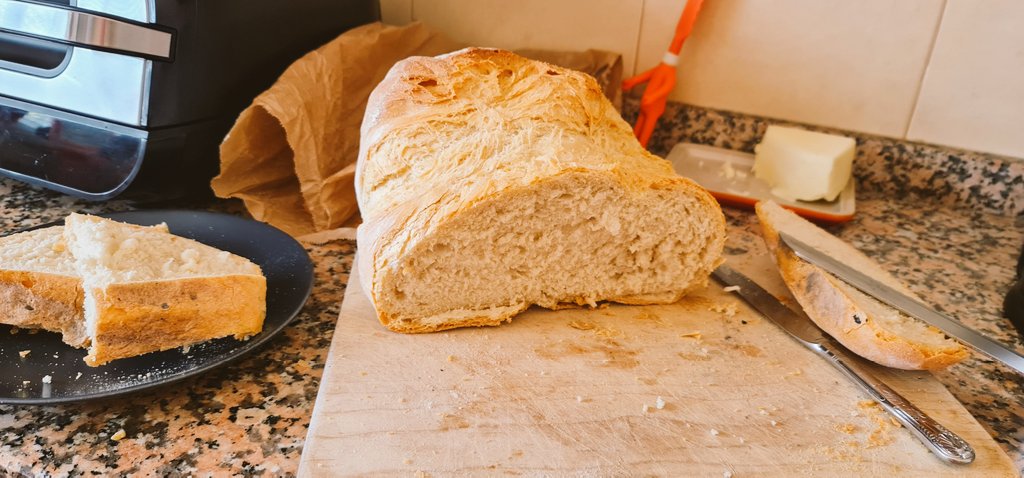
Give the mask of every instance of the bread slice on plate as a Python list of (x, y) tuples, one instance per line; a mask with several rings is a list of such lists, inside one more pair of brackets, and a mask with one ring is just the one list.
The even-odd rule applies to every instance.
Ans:
[(942, 331), (903, 313), (862, 292), (819, 267), (800, 258), (788, 247), (780, 243), (779, 232), (784, 232), (871, 276), (877, 280), (910, 297), (917, 298), (908, 288), (868, 257), (849, 244), (771, 201), (756, 204), (756, 211), (766, 244), (775, 256), (779, 270), (786, 284), (809, 317), (826, 332), (852, 351), (863, 357), (885, 366), (903, 369), (926, 370), (942, 369), (966, 358), (968, 353), (964, 346), (946, 336)]
[(75, 269), (72, 256), (66, 251), (62, 225), (14, 234), (0, 238), (0, 323), (31, 329), (36, 328), (61, 333), (65, 343), (77, 347), (85, 347), (88, 342), (82, 309), (83, 295), (81, 280)]
[[(85, 348), (90, 340), (84, 324), (82, 281), (75, 267), (73, 258), (66, 246), (63, 226), (53, 226), (45, 228), (18, 233), (0, 238), (0, 323), (31, 329), (41, 329), (62, 334), (62, 340), (73, 347)], [(161, 224), (147, 228), (164, 234), (168, 232), (166, 225)]]
[(506, 51), (471, 48), (434, 58), (414, 57), (397, 63), (370, 96), (363, 124), (355, 187), (364, 221), (358, 232), (360, 276), (383, 325), (394, 331), (411, 333), (500, 324), (534, 304), (550, 308), (585, 305), (605, 300), (631, 304), (672, 303), (692, 289), (706, 284), (709, 274), (719, 264), (725, 238), (724, 217), (715, 199), (695, 183), (674, 173), (670, 163), (644, 150), (592, 77), (575, 71), (524, 58)]
[(95, 367), (117, 359), (183, 346), (225, 336), (244, 338), (261, 332), (266, 309), (266, 280), (258, 266), (246, 259), (186, 238), (88, 215), (72, 214), (65, 221), (64, 237), (74, 260), (76, 270), (83, 280), (85, 330), (91, 341), (86, 363)]

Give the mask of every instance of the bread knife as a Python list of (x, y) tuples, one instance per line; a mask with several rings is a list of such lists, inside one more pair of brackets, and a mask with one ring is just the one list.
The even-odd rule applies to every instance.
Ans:
[(866, 392), (902, 424), (937, 457), (949, 463), (960, 464), (971, 463), (975, 457), (974, 449), (959, 436), (946, 428), (922, 411), (897, 392), (878, 379), (859, 363), (860, 359), (826, 334), (804, 314), (790, 309), (752, 280), (727, 266), (721, 265), (711, 275), (724, 285), (739, 287), (735, 292), (758, 311), (806, 347), (825, 359)]
[(788, 247), (799, 257), (827, 271), (843, 281), (880, 301), (900, 310), (933, 326), (980, 352), (1007, 365), (1019, 373), (1024, 374), (1024, 356), (964, 325), (960, 322), (943, 314), (859, 271), (835, 259), (786, 233), (780, 233), (781, 242)]

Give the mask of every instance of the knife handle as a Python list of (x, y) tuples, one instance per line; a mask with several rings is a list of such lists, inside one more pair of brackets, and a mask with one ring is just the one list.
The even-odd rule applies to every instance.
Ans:
[(976, 454), (970, 444), (919, 409), (904, 397), (877, 378), (858, 363), (859, 358), (854, 357), (841, 346), (828, 339), (825, 343), (812, 343), (813, 350), (830, 361), (834, 366), (850, 378), (909, 430), (934, 454), (945, 461), (957, 464), (972, 463)]

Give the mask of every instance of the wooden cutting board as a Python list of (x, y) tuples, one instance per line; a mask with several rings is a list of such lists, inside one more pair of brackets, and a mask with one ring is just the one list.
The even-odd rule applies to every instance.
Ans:
[[(612, 306), (602, 309), (530, 310), (502, 327), (457, 330), (425, 335), (402, 335), (383, 329), (353, 273), (344, 301), (300, 463), (301, 476), (376, 475), (412, 476), (493, 475), (562, 476), (747, 476), (810, 474), (825, 476), (1017, 476), (1012, 462), (962, 405), (929, 373), (875, 369), (887, 383), (973, 445), (978, 457), (970, 466), (945, 465), (839, 373), (717, 284), (676, 304), (664, 306)], [(789, 296), (761, 244), (748, 245), (746, 254), (728, 259), (730, 264), (779, 296)]]

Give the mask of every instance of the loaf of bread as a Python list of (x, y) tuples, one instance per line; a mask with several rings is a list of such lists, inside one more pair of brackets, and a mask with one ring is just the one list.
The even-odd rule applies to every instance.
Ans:
[(820, 268), (800, 258), (789, 248), (780, 242), (779, 231), (785, 232), (910, 297), (917, 298), (907, 287), (854, 247), (771, 201), (756, 204), (756, 210), (766, 244), (775, 256), (780, 273), (788, 287), (809, 317), (826, 332), (852, 351), (863, 357), (885, 366), (903, 369), (940, 369), (956, 363), (967, 357), (966, 349), (937, 329), (902, 313), (853, 287)]
[(261, 332), (266, 309), (266, 280), (258, 266), (246, 259), (212, 247), (156, 229), (129, 225), (93, 216), (73, 214), (65, 220), (64, 237), (74, 261), (75, 270), (82, 279), (84, 294), (83, 304), (85, 329), (90, 342), (86, 363), (95, 367), (116, 359), (179, 347), (225, 336), (243, 338)]
[(457, 327), (498, 325), (534, 304), (549, 308), (590, 305), (603, 301), (637, 304), (671, 303), (705, 282), (719, 262), (725, 239), (723, 214), (715, 200), (697, 184), (676, 174), (668, 162), (645, 151), (594, 80), (585, 74), (527, 59), (505, 51), (473, 48), (433, 58), (413, 57), (397, 63), (371, 95), (363, 122), (356, 183), (357, 196), (364, 222), (358, 231), (360, 276), (382, 324), (393, 331), (412, 333), (438, 331)]

